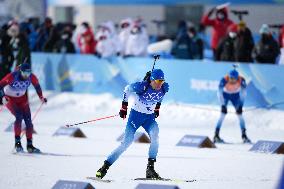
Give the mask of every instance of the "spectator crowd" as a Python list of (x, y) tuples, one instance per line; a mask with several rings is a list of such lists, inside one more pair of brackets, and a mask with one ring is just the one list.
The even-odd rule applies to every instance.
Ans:
[[(171, 52), (176, 58), (187, 59), (203, 59), (204, 55), (203, 54), (206, 41), (204, 39), (204, 28), (211, 27), (211, 42), (210, 47), (213, 53), (213, 59), (216, 61), (224, 61), (233, 62), (250, 63), (254, 62), (259, 63), (276, 64), (278, 57), (280, 59), (279, 63), (284, 64), (284, 25), (279, 27), (281, 30), (279, 33), (279, 40), (277, 41), (274, 37), (272, 29), (266, 24), (262, 25), (259, 31), (259, 40), (255, 41), (251, 31), (244, 20), (240, 19), (239, 23), (234, 23), (229, 17), (228, 7), (221, 7), (219, 8), (215, 7), (210, 10), (202, 17), (198, 33), (194, 27), (187, 27), (185, 22), (181, 22), (179, 25), (177, 35)], [(280, 49), (282, 53), (280, 57)]]
[[(71, 23), (58, 23), (54, 24), (52, 19), (47, 17), (41, 24), (38, 18), (30, 18), (22, 22), (16, 20), (12, 20), (2, 26), (0, 30), (0, 79), (10, 71), (13, 64), (16, 66), (24, 62), (31, 63), (31, 52), (77, 53), (86, 54), (92, 54), (102, 58), (106, 58), (116, 56), (128, 57), (133, 56), (146, 56), (150, 54), (147, 50), (149, 43), (149, 37), (146, 26), (141, 18), (126, 18), (122, 20), (116, 25), (111, 21), (100, 23), (95, 32), (88, 22), (84, 22), (77, 26)], [(284, 64), (284, 26), (279, 26), (279, 39), (275, 39), (270, 26), (266, 24), (262, 25), (259, 31), (259, 40), (255, 41), (251, 31), (243, 19), (238, 23), (234, 23), (229, 17), (228, 7), (215, 7), (203, 15), (198, 29), (192, 25), (188, 25), (186, 21), (179, 21), (177, 31), (175, 37), (169, 37), (173, 42), (171, 46), (170, 53), (171, 57), (181, 59), (205, 59), (204, 51), (207, 46), (205, 38), (205, 28), (210, 27), (212, 32), (210, 47), (213, 53), (213, 57), (215, 61), (223, 61), (249, 63), (254, 62), (275, 64), (278, 58)]]

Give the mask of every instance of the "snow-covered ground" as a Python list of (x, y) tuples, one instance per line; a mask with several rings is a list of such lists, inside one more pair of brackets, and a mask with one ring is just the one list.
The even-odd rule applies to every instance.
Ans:
[[(108, 94), (93, 96), (95, 95), (60, 93), (47, 93), (48, 104), (44, 106), (34, 121), (35, 130), (39, 133), (34, 136), (34, 145), (50, 155), (15, 155), (11, 153), (14, 145), (13, 133), (3, 131), (14, 119), (6, 109), (0, 112), (0, 189), (10, 189), (14, 188), (29, 189), (50, 189), (59, 179), (90, 182), (94, 187), (100, 189), (110, 188), (133, 189), (140, 183), (131, 179), (144, 176), (147, 162), (148, 144), (140, 144), (134, 143), (109, 170), (105, 178), (116, 180), (110, 184), (87, 180), (86, 176), (94, 176), (96, 171), (102, 164), (108, 154), (119, 144), (116, 140), (123, 132), (126, 121), (117, 117), (80, 126), (81, 130), (88, 136), (84, 139), (68, 137), (58, 137), (52, 136), (60, 126), (116, 114), (120, 108), (121, 99), (116, 99)], [(219, 144), (216, 149), (181, 147), (176, 146), (177, 142), (186, 134), (197, 135), (206, 135), (212, 138), (214, 131), (215, 124), (219, 116), (218, 107), (208, 106), (196, 106), (172, 103), (164, 103), (161, 108), (160, 116), (157, 120), (160, 128), (160, 147), (156, 165), (156, 169), (162, 177), (182, 179), (195, 179), (198, 181), (191, 183), (171, 182), (155, 182), (153, 183), (178, 185), (181, 189), (205, 188), (228, 189), (236, 188), (247, 189), (255, 188), (262, 189), (274, 189), (278, 183), (279, 177), (284, 161), (284, 155), (254, 153), (249, 151), (252, 145), (245, 145), (241, 143), (240, 131), (235, 113), (227, 115), (220, 135), (227, 141), (233, 144)], [(284, 141), (284, 111), (256, 109), (244, 113), (248, 135), (254, 143), (258, 140), (269, 140)], [(30, 93), (33, 114), (39, 106), (39, 101), (34, 93)], [(25, 139), (22, 144), (26, 144)]]

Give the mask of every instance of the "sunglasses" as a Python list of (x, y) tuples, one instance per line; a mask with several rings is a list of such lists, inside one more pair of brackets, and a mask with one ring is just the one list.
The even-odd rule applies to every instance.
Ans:
[(232, 82), (236, 82), (238, 80), (234, 78), (229, 78), (229, 81)]
[(162, 84), (166, 81), (162, 80), (155, 80), (154, 79), (155, 83), (160, 84)]

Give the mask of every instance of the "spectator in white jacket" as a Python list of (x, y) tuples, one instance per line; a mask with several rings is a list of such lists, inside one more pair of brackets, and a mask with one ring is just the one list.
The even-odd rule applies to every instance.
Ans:
[(114, 36), (117, 35), (113, 33), (116, 31), (112, 31), (112, 27), (111, 29), (110, 26), (105, 23), (103, 23), (103, 24), (99, 26), (98, 32), (96, 34), (97, 45), (96, 48), (97, 55), (102, 58), (107, 58), (112, 57), (117, 55), (118, 50), (117, 40), (116, 41)]
[(131, 18), (127, 18), (122, 20), (121, 21), (119, 25), (120, 29), (119, 35), (119, 39), (121, 46), (120, 54), (123, 56), (125, 56), (126, 46), (128, 40), (131, 32), (131, 28), (133, 27), (133, 20)]
[(138, 23), (132, 27), (129, 38), (126, 45), (125, 55), (128, 56), (146, 56), (147, 54), (147, 49), (149, 42), (148, 35), (145, 27)]

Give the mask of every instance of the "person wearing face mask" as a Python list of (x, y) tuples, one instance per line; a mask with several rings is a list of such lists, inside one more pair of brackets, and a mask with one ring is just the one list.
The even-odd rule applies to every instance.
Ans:
[(47, 43), (51, 36), (55, 28), (53, 24), (52, 18), (46, 17), (43, 24), (40, 27), (38, 32), (38, 36), (36, 40), (35, 50), (41, 52), (45, 50), (46, 43)]
[(123, 57), (125, 54), (126, 49), (126, 45), (130, 35), (132, 26), (133, 24), (133, 20), (130, 18), (125, 18), (127, 19), (123, 19), (120, 23), (120, 31), (118, 35), (118, 36), (120, 43), (121, 47), (120, 52)]
[(239, 21), (241, 22), (238, 25), (238, 35), (236, 39), (235, 46), (236, 47), (235, 52), (235, 61), (240, 62), (246, 62), (251, 63), (253, 62), (252, 55), (252, 51), (254, 46), (254, 42), (251, 31), (250, 30), (246, 25), (247, 24), (243, 21)]
[[(181, 27), (173, 44), (171, 51), (171, 53), (175, 58), (180, 59), (192, 59), (192, 56), (190, 52), (191, 40), (190, 36), (193, 37), (193, 33), (188, 31), (187, 26), (181, 25), (184, 27)], [(185, 22), (181, 22), (184, 23), (185, 25)]]
[(78, 37), (78, 42), (80, 49), (80, 53), (83, 54), (96, 54), (96, 50), (97, 40), (96, 42), (95, 37), (92, 29), (88, 23), (87, 22), (83, 22), (81, 25), (81, 29), (80, 33)]
[(109, 58), (114, 56), (117, 55), (117, 50), (115, 42), (112, 38), (111, 40), (110, 31), (108, 30), (105, 30), (98, 32), (96, 36), (97, 43), (96, 48), (97, 56), (101, 58)]
[(97, 43), (96, 48), (97, 56), (101, 58), (111, 58), (119, 54), (120, 43), (115, 30), (113, 23), (110, 21), (103, 23), (100, 25), (96, 34), (96, 39)]
[(14, 20), (11, 20), (10, 22), (9, 20), (7, 32), (9, 44), (10, 47), (13, 51), (14, 56), (15, 60), (15, 66), (16, 68), (21, 64), (24, 62), (31, 63), (31, 52), (29, 46), (28, 40), (24, 34), (20, 32), (20, 30), (18, 22)]
[(23, 63), (18, 70), (11, 73), (5, 76), (0, 82), (0, 98), (2, 98), (4, 103), (3, 103), (15, 117), (14, 127), (15, 139), (15, 148), (16, 152), (23, 152), (23, 148), (21, 144), (21, 134), (22, 130), (21, 128), (22, 120), (24, 120), (26, 127), (27, 149), (28, 153), (40, 153), (39, 149), (33, 146), (33, 126), (29, 104), (28, 100), (27, 91), (28, 87), (32, 84), (36, 91), (38, 96), (43, 103), (47, 103), (47, 99), (43, 96), (42, 92), (41, 87), (36, 76), (32, 73), (30, 64), (26, 63)]
[(63, 53), (75, 53), (75, 47), (72, 41), (71, 42), (72, 34), (72, 30), (70, 26), (66, 26), (63, 30), (62, 34), (61, 32), (60, 40), (56, 42), (55, 46), (54, 47), (54, 52)]
[(219, 45), (217, 46), (216, 53), (216, 60), (219, 61), (229, 61), (233, 62), (236, 61), (236, 41), (237, 37), (238, 27), (236, 24), (231, 24), (228, 29), (228, 33), (226, 37), (220, 41)]
[(246, 128), (244, 119), (242, 115), (244, 102), (246, 95), (246, 89), (247, 85), (245, 79), (241, 76), (239, 74), (237, 70), (233, 69), (224, 77), (220, 80), (219, 85), (218, 95), (220, 103), (221, 103), (221, 114), (216, 126), (214, 138), (213, 139), (214, 143), (224, 143), (224, 141), (219, 135), (222, 124), (225, 117), (227, 113), (227, 106), (230, 101), (235, 108), (239, 121), (242, 135), (241, 136), (244, 143), (251, 143), (251, 140), (247, 137), (246, 132)]
[[(228, 18), (228, 12), (227, 7), (225, 7), (218, 9), (214, 7), (206, 14), (202, 17), (201, 23), (205, 26), (209, 26), (213, 27), (212, 32), (211, 47), (213, 51), (215, 60), (217, 59), (216, 55), (216, 51), (217, 47), (221, 40), (223, 38), (226, 36), (227, 32), (229, 26), (234, 23), (233, 21)], [(215, 18), (211, 18), (211, 17), (215, 11)]]
[(203, 59), (203, 43), (202, 38), (201, 40), (197, 34), (196, 29), (193, 27), (189, 27), (188, 32), (187, 32), (190, 39), (189, 53), (191, 57), (191, 59)]
[(164, 74), (161, 69), (154, 69), (151, 73), (149, 80), (144, 80), (140, 82), (136, 82), (126, 86), (124, 92), (123, 96), (122, 105), (119, 114), (121, 118), (125, 119), (127, 115), (128, 103), (128, 99), (131, 94), (135, 94), (135, 101), (130, 113), (127, 124), (125, 130), (125, 134), (124, 138), (122, 142), (107, 158), (104, 162), (103, 166), (96, 172), (96, 177), (102, 179), (106, 174), (111, 165), (115, 162), (124, 151), (130, 146), (134, 139), (134, 135), (138, 128), (142, 126), (148, 134), (150, 136), (151, 142), (148, 155), (148, 162), (146, 170), (146, 178), (159, 180), (161, 178), (154, 168), (158, 151), (159, 143), (158, 139), (159, 129), (158, 125), (155, 119), (159, 116), (159, 110), (163, 99), (165, 95), (169, 89), (169, 85), (165, 81)]
[(273, 37), (269, 28), (267, 24), (263, 24), (259, 32), (261, 35), (261, 37), (259, 41), (255, 46), (253, 50), (253, 57), (256, 62), (259, 63), (275, 64), (276, 63), (276, 59), (280, 52), (279, 46), (277, 42)]
[(139, 22), (132, 27), (130, 34), (126, 44), (125, 54), (126, 58), (128, 56), (146, 56), (147, 54), (147, 49), (149, 42), (148, 35), (144, 26), (142, 26)]

